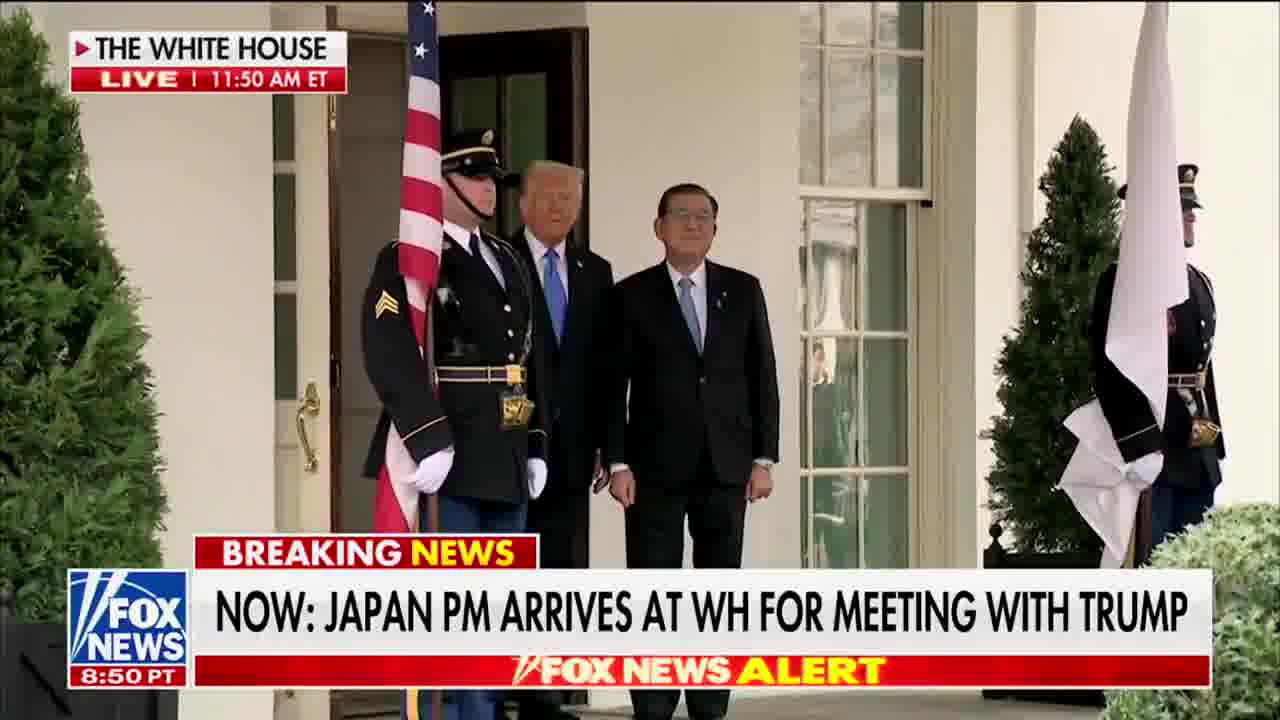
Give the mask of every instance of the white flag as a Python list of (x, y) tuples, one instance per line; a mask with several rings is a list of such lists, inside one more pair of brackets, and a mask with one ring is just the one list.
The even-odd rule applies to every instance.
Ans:
[(1157, 423), (1163, 428), (1168, 389), (1167, 310), (1189, 299), (1185, 249), (1182, 237), (1181, 204), (1177, 180), (1176, 138), (1168, 44), (1168, 2), (1155, 2), (1146, 4), (1135, 60), (1127, 128), (1127, 182), (1126, 209), (1105, 351), (1115, 367), (1147, 396)]
[[(1135, 59), (1128, 119), (1126, 211), (1109, 319), (1105, 352), (1118, 370), (1146, 396), (1156, 422), (1163, 428), (1168, 390), (1168, 310), (1188, 299), (1186, 251), (1182, 238), (1172, 86), (1168, 45), (1168, 2), (1146, 3)], [(1127, 472), (1110, 428), (1096, 399), (1076, 410), (1064, 423), (1081, 441), (1058, 484), (1105, 544), (1103, 565), (1115, 567), (1124, 556), (1132, 534), (1138, 495), (1153, 483), (1160, 468), (1150, 469), (1150, 478)]]

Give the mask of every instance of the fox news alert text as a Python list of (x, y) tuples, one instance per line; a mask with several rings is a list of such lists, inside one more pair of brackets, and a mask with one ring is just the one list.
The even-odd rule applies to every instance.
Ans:
[[(324, 688), (739, 687), (774, 686), (888, 688), (1204, 688), (1212, 686), (1212, 573), (1207, 570), (537, 570), (537, 537), (473, 535), (198, 536), (188, 583), (154, 581), (147, 571), (74, 571), (100, 574), (97, 593), (72, 595), (69, 612), (76, 652), (69, 654), (71, 687), (146, 687), (169, 683), (198, 688)], [(173, 667), (170, 677), (154, 671)]]
[(273, 31), (267, 32), (100, 32), (74, 31), (69, 36), (69, 86), (73, 94), (227, 94), (256, 93), (287, 94), (346, 94), (348, 90), (348, 49), (346, 32)]

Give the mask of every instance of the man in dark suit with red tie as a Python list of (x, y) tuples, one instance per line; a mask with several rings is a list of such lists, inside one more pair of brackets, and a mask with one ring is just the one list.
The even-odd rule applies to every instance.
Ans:
[[(589, 500), (593, 478), (603, 474), (601, 451), (605, 438), (605, 405), (602, 401), (603, 371), (609, 359), (602, 342), (603, 302), (614, 281), (610, 262), (582, 247), (571, 245), (568, 238), (581, 210), (583, 174), (578, 168), (550, 161), (533, 162), (521, 177), (520, 209), (524, 224), (509, 240), (529, 266), (542, 295), (534, 303), (535, 351), (543, 354), (542, 366), (548, 369), (547, 393), (550, 445), (547, 483), (542, 495), (529, 505), (528, 531), (540, 534), (542, 568), (588, 568), (588, 534)], [(567, 694), (557, 690), (523, 692), (518, 698), (520, 720), (562, 720), (575, 717), (562, 709)]]
[[(779, 395), (774, 348), (763, 291), (757, 277), (705, 259), (716, 233), (719, 206), (712, 194), (700, 185), (685, 183), (668, 188), (659, 201), (654, 231), (665, 247), (665, 261), (619, 282), (612, 297), (609, 325), (614, 361), (609, 389), (609, 422), (605, 453), (611, 474), (610, 492), (625, 509), (626, 556), (628, 568), (681, 568), (687, 516), (695, 568), (737, 568), (741, 566), (746, 504), (769, 497), (773, 486), (771, 468), (779, 456)], [(633, 709), (637, 720), (670, 720), (679, 701), (679, 690), (632, 690)], [(686, 690), (686, 704), (691, 720), (713, 720), (728, 715), (729, 690)]]

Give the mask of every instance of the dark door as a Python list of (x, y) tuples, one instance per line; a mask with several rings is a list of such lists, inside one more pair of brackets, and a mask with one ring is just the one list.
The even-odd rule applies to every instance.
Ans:
[[(494, 128), (497, 148), (504, 165), (514, 173), (522, 173), (531, 161), (542, 159), (558, 161), (587, 169), (587, 31), (583, 29), (557, 29), (473, 35), (449, 35), (440, 38), (443, 130)], [(509, 187), (501, 192), (497, 214), (487, 229), (507, 238), (520, 224), (517, 187)], [(586, 246), (588, 231), (586, 219), (588, 198), (584, 194), (582, 215), (570, 239)]]

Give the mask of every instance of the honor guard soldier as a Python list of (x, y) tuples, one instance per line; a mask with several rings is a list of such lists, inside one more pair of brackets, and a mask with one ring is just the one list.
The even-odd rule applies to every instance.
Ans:
[[(1113, 263), (1100, 277), (1093, 308), (1091, 342), (1096, 393), (1126, 463), (1160, 464), (1163, 455), (1163, 466), (1149, 492), (1150, 524), (1149, 537), (1143, 528), (1145, 513), (1140, 510), (1134, 561), (1135, 566), (1146, 563), (1152, 549), (1168, 537), (1198, 522), (1213, 503), (1214, 492), (1222, 480), (1220, 461), (1226, 456), (1211, 358), (1216, 322), (1215, 302), (1209, 277), (1188, 262), (1189, 298), (1167, 312), (1169, 390), (1162, 432), (1143, 393), (1123, 375), (1104, 353), (1116, 267)], [(1194, 189), (1199, 167), (1187, 163), (1177, 167), (1182, 212), (1184, 246), (1194, 246), (1195, 211), (1202, 208)], [(1128, 185), (1120, 187), (1118, 196), (1124, 199)]]
[[(415, 464), (401, 476), (419, 492), (438, 496), (438, 528), (422, 517), (417, 527), (451, 533), (525, 532), (528, 501), (541, 493), (546, 481), (547, 432), (539, 386), (541, 359), (533, 349), (532, 304), (534, 288), (523, 262), (509, 244), (479, 227), (495, 213), (498, 181), (506, 177), (493, 144), (493, 130), (460, 132), (446, 139), (441, 157), (444, 230), (437, 287), (430, 300), (428, 361), (419, 353), (396, 242), (381, 250), (363, 302), (362, 318), (365, 364), (375, 390), (386, 408), (374, 436), (366, 472), (372, 476), (383, 463), (389, 425), (403, 431), (405, 447)], [(442, 713), (447, 720), (494, 720), (500, 711), (501, 691), (470, 690), (444, 693)], [(407, 716), (442, 720), (432, 714), (431, 693), (409, 693)]]

